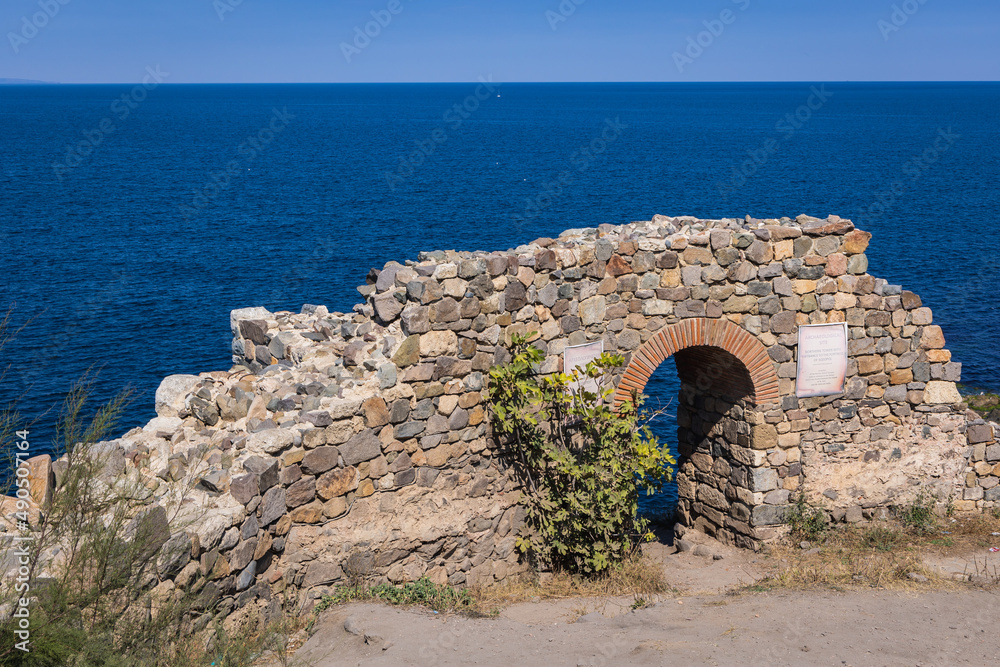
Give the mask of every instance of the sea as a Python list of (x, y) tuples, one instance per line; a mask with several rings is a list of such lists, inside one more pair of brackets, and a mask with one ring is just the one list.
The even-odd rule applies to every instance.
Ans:
[[(435, 249), (502, 250), (567, 229), (650, 219), (655, 214), (722, 218), (841, 215), (872, 234), (869, 272), (918, 293), (943, 328), (955, 359), (963, 363), (963, 391), (999, 390), (1000, 368), (1000, 83), (855, 83), (849, 82), (657, 84), (653, 83), (537, 84), (501, 83), (488, 77), (472, 83), (336, 85), (171, 85), (150, 77), (144, 85), (0, 85), (0, 312), (10, 311), (15, 338), (0, 351), (0, 406), (16, 402), (34, 454), (53, 451), (62, 403), (76, 381), (90, 378), (92, 410), (127, 386), (135, 393), (116, 431), (122, 433), (154, 416), (153, 394), (163, 376), (230, 367), (229, 311), (249, 306), (296, 310), (307, 303), (349, 312), (370, 269)], [(668, 360), (648, 385), (654, 404), (667, 406), (654, 428), (665, 441), (677, 440), (671, 412), (677, 373)], [(670, 488), (642, 503), (649, 515), (669, 515), (677, 492)]]

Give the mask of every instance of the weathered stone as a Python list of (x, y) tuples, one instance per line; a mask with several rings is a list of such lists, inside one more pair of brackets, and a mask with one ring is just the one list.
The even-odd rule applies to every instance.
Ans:
[(759, 265), (771, 262), (773, 258), (773, 253), (770, 245), (760, 240), (756, 240), (745, 251), (746, 257), (752, 262)]
[(842, 235), (854, 229), (854, 225), (851, 221), (832, 216), (828, 219), (820, 219), (809, 216), (801, 215), (796, 218), (802, 232), (813, 236)]
[(286, 506), (291, 509), (312, 501), (316, 494), (316, 479), (313, 477), (307, 477), (299, 480), (287, 488), (286, 493)]
[(854, 230), (844, 236), (841, 252), (850, 255), (864, 253), (867, 248), (872, 235), (870, 233), (859, 230)]
[(340, 454), (337, 447), (329, 446), (322, 446), (307, 452), (304, 456), (301, 463), (301, 469), (304, 474), (313, 476), (321, 474), (329, 470), (338, 464)]
[(504, 303), (505, 307), (508, 312), (514, 312), (525, 306), (527, 302), (527, 292), (525, 286), (519, 282), (510, 282), (504, 291)]
[(945, 344), (944, 336), (940, 326), (934, 325), (924, 327), (920, 340), (920, 347), (925, 350), (943, 348)]
[(354, 436), (346, 443), (339, 447), (339, 451), (345, 462), (349, 466), (356, 465), (362, 462), (370, 460), (378, 456), (381, 452), (381, 445), (375, 433), (371, 429), (367, 429)]
[(454, 298), (446, 297), (431, 305), (429, 309), (429, 318), (431, 323), (449, 323), (458, 321), (460, 317), (459, 303)]
[(911, 291), (902, 291), (900, 294), (901, 303), (904, 309), (911, 310), (918, 308), (922, 306), (922, 301), (920, 297)]
[(325, 411), (312, 411), (302, 413), (301, 417), (303, 422), (310, 423), (319, 428), (323, 428), (332, 424), (333, 421), (330, 414)]
[(868, 259), (866, 255), (862, 254), (849, 256), (847, 267), (848, 274), (863, 274), (867, 272), (868, 266)]
[(607, 306), (606, 298), (603, 296), (595, 296), (581, 302), (579, 311), (580, 319), (583, 326), (588, 326), (601, 322), (605, 317)]
[(378, 295), (373, 298), (373, 303), (376, 315), (382, 323), (389, 323), (393, 321), (399, 316), (403, 309), (403, 304), (395, 295), (395, 293), (387, 293)]
[(633, 271), (632, 267), (620, 256), (616, 254), (611, 257), (607, 264), (606, 271), (608, 275), (616, 277), (632, 273)]
[(365, 424), (368, 428), (377, 428), (388, 424), (390, 416), (387, 405), (382, 397), (377, 396), (366, 400), (362, 404), (362, 410), (364, 414)]
[(307, 589), (317, 586), (330, 584), (340, 580), (343, 576), (343, 571), (339, 565), (333, 563), (321, 562), (317, 561), (310, 564), (307, 569), (302, 586)]
[(788, 334), (793, 332), (796, 327), (796, 316), (795, 312), (789, 311), (784, 311), (770, 317), (770, 332), (780, 334)]
[(264, 494), (259, 508), (260, 514), (260, 522), (262, 526), (268, 526), (283, 515), (287, 511), (286, 502), (286, 493), (284, 488), (280, 487), (273, 487)]
[(256, 456), (252, 456), (245, 461), (243, 465), (246, 470), (252, 473), (256, 476), (260, 492), (266, 491), (278, 483), (278, 461), (272, 458), (268, 458)]
[(777, 473), (773, 468), (755, 468), (751, 470), (750, 480), (750, 490), (756, 492), (766, 492), (777, 488), (779, 481)]
[(46, 506), (51, 500), (55, 477), (51, 457), (45, 454), (29, 458), (17, 467), (27, 467), (28, 490), (31, 499), (37, 506)]
[(969, 444), (987, 443), (991, 443), (994, 441), (992, 427), (988, 424), (976, 424), (968, 426), (967, 435)]
[(241, 320), (238, 324), (239, 332), (242, 337), (251, 341), (255, 344), (266, 346), (269, 341), (267, 334), (267, 324), (265, 320), (254, 319), (252, 320)]
[(242, 505), (246, 505), (254, 498), (258, 495), (260, 491), (258, 483), (258, 477), (253, 474), (245, 474), (232, 479), (230, 484), (229, 491), (233, 498)]
[(928, 382), (924, 390), (923, 402), (929, 404), (956, 404), (961, 402), (962, 398), (953, 382), (935, 381)]
[(402, 343), (392, 358), (393, 363), (401, 368), (405, 368), (419, 363), (421, 337), (417, 335), (409, 335)]
[(410, 304), (403, 309), (401, 313), (401, 323), (405, 334), (410, 335), (424, 333), (431, 329), (429, 308)]
[(415, 437), (426, 430), (426, 424), (421, 421), (411, 421), (396, 426), (394, 432), (394, 437), (399, 440), (406, 440)]
[(448, 330), (434, 331), (420, 335), (419, 346), (420, 355), (424, 357), (455, 356), (458, 354), (458, 338), (455, 332)]
[(252, 539), (242, 542), (234, 549), (228, 555), (229, 564), (232, 569), (240, 570), (246, 567), (253, 559), (253, 555), (256, 549), (257, 543), (257, 538)]
[(753, 449), (760, 450), (765, 450), (777, 447), (778, 441), (778, 434), (775, 426), (771, 424), (760, 424), (753, 427), (751, 445)]
[(247, 567), (241, 572), (236, 581), (236, 589), (239, 591), (245, 590), (251, 586), (256, 576), (256, 561), (251, 561)]
[(247, 438), (246, 443), (246, 447), (247, 451), (272, 455), (277, 454), (293, 445), (295, 440), (295, 435), (290, 429), (275, 429), (271, 429), (250, 434)]
[(769, 505), (766, 504), (757, 506), (752, 509), (751, 522), (754, 526), (763, 526), (778, 525), (784, 523), (786, 514), (788, 510), (788, 506)]
[(155, 409), (158, 416), (163, 417), (177, 417), (185, 410), (186, 398), (195, 388), (201, 382), (201, 378), (191, 375), (172, 375), (166, 377), (160, 384), (155, 393)]

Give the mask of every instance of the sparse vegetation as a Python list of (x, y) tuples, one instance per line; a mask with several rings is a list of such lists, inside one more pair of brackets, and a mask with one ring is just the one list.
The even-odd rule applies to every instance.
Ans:
[(823, 588), (841, 590), (856, 588), (909, 589), (915, 585), (909, 574), (915, 573), (932, 578), (933, 574), (927, 571), (917, 551), (903, 546), (903, 533), (888, 526), (870, 526), (865, 528), (851, 527), (828, 531), (822, 548), (817, 551), (804, 551), (793, 545), (775, 545), (772, 555), (775, 561), (782, 564), (776, 573), (735, 591), (736, 593), (755, 592), (780, 588), (801, 589)]
[(976, 395), (968, 395), (964, 397), (969, 407), (979, 413), (981, 417), (989, 421), (1000, 423), (1000, 395), (993, 393), (984, 393)]
[(937, 517), (935, 513), (935, 502), (933, 497), (921, 491), (918, 495), (910, 504), (896, 508), (895, 517), (906, 528), (919, 533), (929, 533), (935, 530), (937, 526)]
[(664, 576), (663, 565), (642, 554), (638, 553), (610, 567), (600, 574), (586, 576), (565, 572), (527, 574), (504, 583), (475, 593), (483, 608), (495, 608), (522, 602), (552, 599), (601, 598), (631, 596), (635, 599), (655, 600), (657, 596), (670, 592)]
[(891, 552), (900, 543), (902, 536), (900, 532), (889, 527), (876, 525), (864, 529), (861, 535), (861, 545), (867, 548), (882, 552)]
[(289, 614), (286, 609), (278, 619), (262, 629), (243, 626), (231, 631), (227, 630), (223, 621), (215, 620), (212, 624), (212, 632), (207, 643), (189, 642), (185, 647), (186, 651), (177, 651), (173, 665), (209, 665), (213, 667), (252, 667), (259, 664), (262, 659), (268, 659), (268, 664), (276, 663), (284, 667), (300, 664), (292, 658), (291, 636), (307, 627), (307, 619)]
[(794, 539), (801, 539), (815, 541), (821, 538), (828, 529), (828, 520), (825, 512), (808, 504), (804, 496), (800, 494), (795, 503), (791, 505), (785, 516), (786, 523), (791, 527), (791, 534)]
[(356, 584), (335, 587), (333, 594), (324, 596), (314, 609), (316, 615), (332, 606), (356, 601), (380, 601), (397, 606), (420, 605), (439, 612), (455, 612), (474, 613), (478, 612), (477, 601), (467, 589), (456, 589), (451, 586), (436, 584), (424, 577), (414, 582), (396, 586), (386, 583), (374, 585)]
[(797, 544), (803, 532), (771, 547), (767, 561), (773, 566), (773, 574), (732, 591), (737, 594), (787, 588), (805, 590), (823, 588), (837, 590), (868, 588), (910, 590), (918, 587), (925, 590), (929, 586), (949, 588), (966, 585), (959, 581), (945, 578), (923, 565), (927, 555), (972, 558), (973, 564), (965, 574), (976, 586), (993, 586), (1000, 583), (1000, 574), (987, 570), (985, 557), (975, 558), (987, 548), (1000, 545), (1000, 516), (990, 513), (965, 514), (949, 521), (944, 531), (939, 520), (926, 510), (934, 505), (924, 496), (896, 513), (909, 521), (898, 518), (858, 525), (840, 524), (829, 527), (815, 543), (819, 549), (804, 550)]
[[(198, 600), (200, 591), (157, 587), (158, 576), (178, 552), (164, 545), (171, 532), (163, 509), (149, 511), (150, 491), (140, 480), (121, 475), (121, 462), (111, 450), (94, 447), (112, 433), (131, 396), (126, 390), (101, 407), (92, 408), (93, 374), (79, 380), (66, 396), (57, 424), (54, 458), (65, 457), (49, 500), (29, 511), (21, 531), (27, 546), (27, 574), (6, 578), (0, 589), (0, 605), (7, 610), (0, 618), (0, 665), (43, 667), (166, 667), (176, 665), (210, 665), (248, 667), (265, 652), (287, 665), (287, 631), (298, 621), (286, 616), (267, 628), (243, 626), (226, 630), (222, 622), (213, 622), (208, 633), (196, 633), (195, 619), (213, 611)], [(14, 402), (0, 406), (0, 448), (12, 472), (18, 431), (26, 428)], [(15, 647), (18, 620), (10, 616), (14, 600), (30, 595), (30, 653)], [(0, 320), (0, 349), (10, 340), (10, 313)], [(10, 475), (4, 493), (11, 495), (16, 477)], [(19, 581), (30, 588), (14, 588)]]

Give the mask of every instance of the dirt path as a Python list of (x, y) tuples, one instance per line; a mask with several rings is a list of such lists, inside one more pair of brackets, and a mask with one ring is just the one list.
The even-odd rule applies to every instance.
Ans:
[(321, 620), (316, 633), (295, 656), (304, 664), (322, 667), (345, 665), (677, 665), (699, 664), (714, 665), (991, 665), (1000, 660), (1000, 644), (996, 621), (1000, 616), (1000, 595), (972, 590), (966, 593), (942, 592), (911, 594), (868, 592), (832, 593), (767, 593), (735, 598), (710, 596), (665, 600), (654, 606), (608, 618), (596, 613), (569, 623), (559, 603), (535, 603), (532, 618), (539, 619), (551, 611), (551, 618), (526, 622), (512, 618), (474, 619), (441, 616), (415, 609), (400, 610), (378, 605), (355, 605), (330, 612)]
[[(547, 600), (509, 606), (495, 620), (440, 615), (419, 608), (401, 609), (372, 604), (351, 605), (326, 612), (319, 621), (315, 633), (296, 654), (297, 664), (324, 667), (347, 665), (536, 665), (548, 667), (586, 665), (845, 665), (857, 667), (892, 665), (992, 665), (1000, 662), (1000, 593), (963, 586), (957, 589), (904, 592), (874, 591), (775, 591), (729, 596), (724, 591), (751, 583), (779, 568), (781, 561), (698, 538), (681, 552), (665, 544), (648, 545), (647, 554), (663, 562), (668, 584), (679, 593), (663, 597), (653, 606), (632, 610), (633, 598)], [(927, 565), (944, 575), (969, 571), (969, 559), (949, 557)]]

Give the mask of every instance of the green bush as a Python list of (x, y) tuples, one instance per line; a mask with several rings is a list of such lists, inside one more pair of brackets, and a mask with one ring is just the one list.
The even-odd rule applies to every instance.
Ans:
[(791, 529), (791, 533), (794, 538), (813, 541), (821, 538), (828, 528), (826, 513), (821, 509), (813, 507), (806, 502), (804, 495), (800, 495), (794, 504), (790, 506), (785, 516), (785, 520)]
[(394, 605), (422, 605), (436, 611), (472, 611), (476, 605), (476, 601), (468, 590), (459, 590), (450, 586), (435, 584), (425, 576), (416, 581), (399, 586), (384, 583), (373, 586), (368, 586), (360, 584), (335, 587), (333, 594), (324, 596), (313, 611), (317, 614), (334, 605), (357, 601), (378, 600)]
[(937, 527), (937, 518), (935, 512), (935, 501), (933, 496), (921, 491), (911, 504), (895, 508), (895, 517), (906, 527), (920, 533), (932, 532)]
[[(652, 434), (641, 408), (645, 397), (635, 394), (615, 411), (610, 402), (614, 390), (610, 374), (624, 363), (623, 356), (604, 353), (599, 359), (569, 373), (540, 374), (536, 369), (545, 356), (541, 350), (528, 344), (526, 336), (513, 336), (510, 362), (491, 369), (488, 394), (492, 431), (505, 457), (511, 462), (524, 487), (529, 531), (518, 536), (517, 548), (540, 562), (559, 569), (588, 574), (598, 573), (630, 556), (642, 540), (653, 539), (646, 520), (638, 516), (638, 492), (654, 493), (672, 478), (674, 459)], [(584, 380), (595, 384), (598, 391), (585, 390)]]

